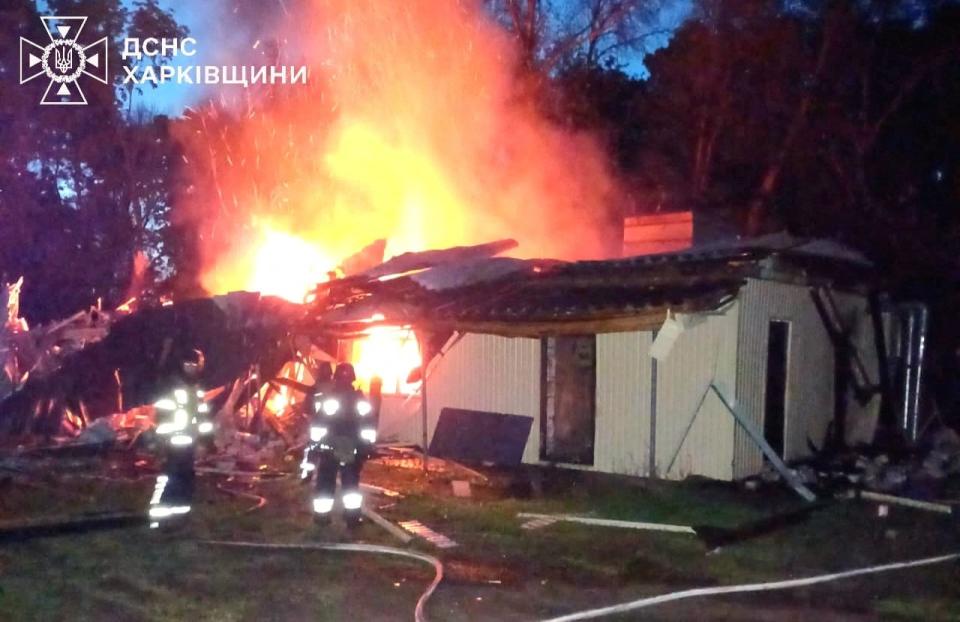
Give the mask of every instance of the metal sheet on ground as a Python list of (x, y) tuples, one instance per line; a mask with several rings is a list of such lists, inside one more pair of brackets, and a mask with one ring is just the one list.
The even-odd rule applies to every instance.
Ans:
[(506, 466), (515, 466), (520, 464), (533, 421), (531, 417), (496, 413), (443, 407), (429, 449), (431, 455), (471, 463), (490, 463)]

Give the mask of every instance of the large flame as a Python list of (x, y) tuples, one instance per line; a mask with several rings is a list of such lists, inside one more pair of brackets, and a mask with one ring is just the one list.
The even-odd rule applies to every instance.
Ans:
[[(211, 104), (189, 114), (176, 128), (185, 148), (186, 191), (178, 203), (179, 222), (196, 228), (200, 242), (203, 286), (214, 293), (246, 289), (298, 301), (344, 259), (376, 239), (388, 239), (387, 255), (509, 238), (520, 241), (518, 255), (575, 258), (604, 256), (604, 228), (621, 197), (593, 138), (563, 130), (540, 113), (542, 83), (520, 68), (511, 39), (483, 12), (480, 0), (306, 0), (290, 9), (289, 21), (276, 29), (281, 65), (310, 65), (308, 85), (269, 87), (249, 98), (243, 106)], [(352, 358), (363, 381), (380, 374), (386, 392), (410, 392), (406, 374), (421, 363), (416, 342), (407, 333), (383, 330), (355, 345)]]
[(252, 246), (252, 252), (245, 256), (237, 257), (205, 275), (206, 286), (210, 289), (221, 292), (240, 289), (281, 297), (294, 302), (303, 302), (307, 292), (318, 283), (328, 280), (330, 272), (335, 271), (338, 261), (323, 253), (322, 246), (290, 233), (277, 230), (265, 224), (257, 231)]
[(419, 368), (421, 364), (420, 348), (412, 330), (388, 327), (378, 327), (372, 329), (365, 338), (355, 342), (351, 358), (362, 387), (368, 388), (372, 378), (377, 375), (382, 381), (382, 389), (384, 394), (408, 394), (414, 392), (420, 382), (407, 383), (410, 373)]
[(311, 66), (308, 85), (270, 87), (239, 107), (211, 105), (193, 113), (178, 127), (185, 144), (189, 192), (180, 200), (179, 216), (199, 227), (204, 265), (201, 280), (212, 293), (249, 288), (298, 300), (339, 261), (377, 238), (388, 239), (387, 256), (402, 252), (484, 242), (503, 237), (518, 238), (520, 256), (586, 257), (604, 255), (602, 231), (619, 194), (599, 149), (590, 137), (561, 130), (539, 112), (538, 82), (518, 68), (511, 38), (484, 14), (479, 1), (402, 0), (304, 0), (277, 29), (282, 64)]

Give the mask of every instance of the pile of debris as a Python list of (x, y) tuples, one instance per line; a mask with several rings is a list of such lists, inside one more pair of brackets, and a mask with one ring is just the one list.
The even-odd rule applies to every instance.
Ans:
[[(873, 448), (820, 454), (810, 459), (792, 465), (792, 471), (801, 482), (814, 489), (828, 494), (841, 495), (853, 490), (864, 490), (900, 495), (915, 499), (931, 500), (942, 499), (951, 490), (960, 486), (960, 435), (951, 428), (943, 427), (930, 434), (927, 441), (916, 448), (885, 451)], [(779, 483), (783, 476), (768, 464), (762, 474), (744, 481), (746, 489), (756, 490), (766, 484)]]
[(17, 282), (5, 284), (0, 291), (0, 307), (6, 311), (0, 331), (0, 401), (22, 387), (31, 377), (46, 376), (59, 369), (66, 358), (101, 340), (106, 336), (115, 317), (125, 314), (125, 310), (105, 311), (98, 307), (79, 312), (63, 320), (31, 328), (24, 318), (19, 317), (20, 294), (23, 283), (22, 276)]

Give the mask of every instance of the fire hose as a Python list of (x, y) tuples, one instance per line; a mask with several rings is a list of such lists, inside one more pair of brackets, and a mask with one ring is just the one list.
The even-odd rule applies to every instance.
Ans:
[[(639, 599), (619, 604), (576, 612), (548, 619), (542, 622), (572, 622), (628, 612), (647, 607), (693, 598), (739, 593), (771, 591), (803, 587), (860, 576), (943, 563), (960, 559), (960, 552), (938, 556), (872, 566), (834, 573), (778, 581), (683, 590)], [(430, 564), (435, 570), (434, 579), (418, 599), (415, 611), (415, 622), (425, 622), (424, 606), (443, 578), (443, 565), (437, 558), (418, 552), (378, 545), (305, 543), (298, 544), (264, 543), (237, 541), (200, 541), (205, 545), (282, 550), (325, 550), (384, 554), (411, 558)], [(0, 530), (0, 542), (21, 540), (47, 536), (137, 526), (145, 523), (145, 516), (137, 514), (110, 514), (80, 518), (76, 520), (33, 523)], [(257, 499), (259, 504), (245, 511), (253, 511), (263, 506), (265, 499), (255, 494), (220, 488), (224, 492)]]
[[(327, 550), (384, 554), (411, 558), (431, 564), (435, 571), (435, 575), (433, 580), (419, 598), (414, 613), (416, 622), (426, 622), (426, 617), (424, 611), (426, 603), (442, 580), (443, 576), (443, 565), (437, 558), (424, 554), (397, 548), (378, 545), (354, 544), (330, 544), (316, 543), (294, 544), (248, 542), (240, 541), (201, 541), (205, 545), (251, 548), (263, 548), (277, 550)], [(247, 509), (244, 513), (255, 511), (263, 507), (267, 502), (265, 497), (256, 494), (240, 491), (218, 484), (217, 488), (223, 492), (232, 495), (255, 500), (257, 504)], [(380, 517), (374, 513), (369, 517), (375, 520)]]
[(434, 568), (435, 574), (432, 581), (418, 599), (414, 613), (416, 622), (426, 622), (426, 617), (424, 611), (426, 603), (443, 579), (443, 565), (436, 557), (417, 552), (385, 546), (364, 544), (312, 543), (287, 544), (277, 543), (265, 543), (241, 541), (201, 541), (202, 545), (279, 550), (325, 550), (380, 554), (391, 555), (415, 559), (429, 564)]
[(586, 610), (548, 619), (542, 622), (570, 622), (623, 613), (642, 608), (685, 599), (726, 594), (780, 590), (808, 586), (852, 577), (941, 563), (960, 559), (960, 552), (940, 556), (874, 566), (834, 573), (781, 581), (747, 584), (706, 588), (696, 588), (643, 598), (628, 602), (610, 606)]
[[(49, 520), (17, 525), (11, 528), (0, 528), (0, 543), (11, 541), (22, 541), (35, 538), (145, 526), (149, 519), (142, 513), (121, 513), (78, 517), (67, 517), (57, 520)], [(443, 565), (437, 558), (418, 552), (380, 545), (325, 543), (286, 544), (280, 543), (264, 543), (237, 541), (200, 541), (205, 545), (282, 550), (325, 550), (393, 555), (415, 559), (429, 564), (435, 569), (435, 576), (418, 600), (414, 613), (416, 622), (426, 622), (425, 605), (443, 578)], [(248, 513), (259, 509), (266, 505), (266, 498), (256, 494), (237, 490), (218, 484), (217, 488), (226, 494), (254, 500), (258, 503), (243, 512)]]
[(224, 483), (217, 483), (216, 488), (222, 492), (231, 496), (247, 499), (254, 501), (254, 505), (244, 510), (243, 515), (263, 508), (267, 503), (266, 497), (250, 492), (237, 490), (224, 485)]

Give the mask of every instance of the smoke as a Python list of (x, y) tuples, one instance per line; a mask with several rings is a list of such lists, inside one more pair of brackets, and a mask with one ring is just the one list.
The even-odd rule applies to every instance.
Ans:
[[(257, 48), (273, 45), (281, 65), (310, 65), (309, 84), (267, 86), (238, 106), (209, 105), (190, 115), (177, 129), (186, 149), (185, 163), (192, 182), (181, 200), (179, 214), (200, 230), (205, 265), (204, 284), (210, 290), (271, 287), (261, 276), (265, 264), (276, 262), (277, 279), (309, 281), (376, 238), (388, 239), (387, 255), (513, 237), (521, 243), (516, 255), (567, 258), (600, 257), (606, 253), (605, 227), (621, 196), (601, 148), (591, 136), (564, 131), (541, 115), (527, 77), (521, 73), (510, 37), (488, 18), (477, 3), (428, 0), (318, 0), (289, 2), (271, 36), (259, 36)], [(298, 251), (282, 240), (295, 238), (312, 246), (311, 256), (298, 261)]]

